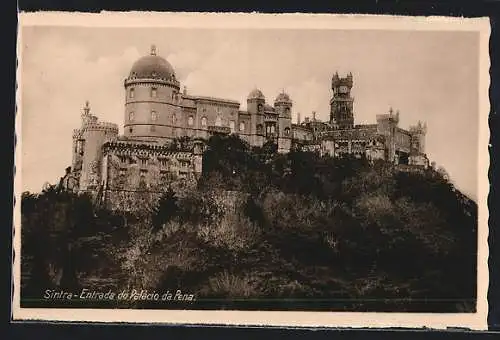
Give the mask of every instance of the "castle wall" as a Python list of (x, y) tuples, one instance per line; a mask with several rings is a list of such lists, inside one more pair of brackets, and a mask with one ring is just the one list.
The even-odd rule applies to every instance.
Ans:
[(303, 141), (312, 141), (313, 139), (313, 134), (311, 130), (303, 127), (299, 125), (292, 125), (292, 137), (294, 140)]
[(409, 154), (411, 150), (411, 134), (407, 131), (403, 129), (399, 128), (397, 130), (396, 128), (396, 133), (394, 138), (395, 148), (396, 151), (403, 152)]
[[(105, 188), (107, 204), (112, 208), (118, 209), (122, 205), (142, 195), (147, 195), (143, 192), (148, 192), (148, 199), (156, 199), (170, 187), (174, 188), (193, 187), (202, 170), (202, 156), (188, 152), (171, 152), (165, 147), (123, 142), (121, 143), (109, 143), (104, 146), (105, 155), (107, 166), (107, 175)], [(131, 206), (124, 210), (131, 210)]]

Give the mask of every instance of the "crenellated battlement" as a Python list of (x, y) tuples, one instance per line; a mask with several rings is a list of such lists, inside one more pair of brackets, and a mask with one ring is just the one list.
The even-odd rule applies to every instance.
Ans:
[(168, 78), (136, 78), (131, 77), (124, 79), (124, 87), (127, 87), (131, 85), (155, 86), (172, 86), (176, 88), (180, 89), (180, 82), (174, 78), (166, 79)]
[(103, 131), (118, 134), (119, 130), (117, 124), (106, 122), (93, 122), (85, 125), (82, 129), (82, 131)]
[(163, 156), (168, 158), (183, 159), (190, 159), (195, 156), (192, 152), (172, 151), (169, 147), (162, 145), (138, 143), (132, 142), (112, 141), (114, 142), (108, 142), (103, 145), (103, 149), (105, 153), (114, 153), (122, 155), (156, 156)]
[(73, 139), (81, 139), (82, 137), (82, 130), (80, 129), (74, 129), (73, 132), (73, 136), (72, 134)]

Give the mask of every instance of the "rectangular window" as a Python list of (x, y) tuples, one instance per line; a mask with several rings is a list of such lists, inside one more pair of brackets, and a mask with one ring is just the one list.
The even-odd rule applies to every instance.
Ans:
[(129, 92), (129, 96), (130, 98), (134, 98), (135, 97), (135, 93), (134, 88), (131, 88)]
[(157, 88), (153, 88), (155, 87), (151, 88), (151, 96), (152, 98), (156, 98), (157, 96)]
[(153, 121), (157, 121), (158, 117), (158, 113), (155, 111), (151, 111), (151, 120)]
[(146, 166), (147, 164), (147, 159), (143, 158), (141, 158), (140, 161), (141, 165)]

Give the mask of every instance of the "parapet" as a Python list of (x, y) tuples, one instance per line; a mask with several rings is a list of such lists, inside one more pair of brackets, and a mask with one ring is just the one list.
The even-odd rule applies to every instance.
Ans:
[(180, 159), (190, 159), (194, 157), (194, 154), (191, 152), (179, 151), (173, 151), (170, 147), (163, 145), (148, 144), (124, 141), (111, 141), (103, 144), (103, 150), (107, 153), (115, 153), (127, 155), (138, 155), (147, 156), (158, 155), (171, 158)]

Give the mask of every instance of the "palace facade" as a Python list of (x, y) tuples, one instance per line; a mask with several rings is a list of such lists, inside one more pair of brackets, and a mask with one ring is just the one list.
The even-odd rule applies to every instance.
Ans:
[[(123, 135), (119, 135), (119, 128), (115, 123), (101, 122), (91, 113), (88, 101), (83, 109), (81, 127), (73, 132), (73, 154), (72, 165), (65, 178), (74, 190), (99, 192), (104, 198), (113, 196), (113, 192), (136, 191), (161, 186), (165, 183), (195, 183), (202, 170), (203, 142), (213, 134), (235, 134), (253, 146), (261, 146), (270, 140), (278, 145), (278, 152), (288, 152), (293, 146), (338, 157), (348, 154), (359, 156), (365, 155), (370, 160), (381, 159), (403, 165), (427, 168), (429, 164), (425, 151), (426, 126), (420, 122), (406, 130), (399, 127), (399, 112), (390, 112), (376, 116), (376, 124), (355, 125), (352, 95), (353, 79), (351, 72), (345, 77), (334, 74), (331, 85), (330, 118), (328, 122), (318, 121), (315, 116), (292, 124), (293, 103), (288, 93), (280, 92), (271, 105), (259, 89), (252, 89), (247, 98), (247, 107), (245, 111), (240, 109), (240, 103), (235, 100), (188, 94), (185, 87), (181, 90), (181, 85), (170, 62), (156, 54), (156, 48), (152, 46), (150, 53), (135, 62), (123, 83), (125, 93)], [(180, 137), (189, 137), (193, 142), (190, 151), (172, 151), (171, 142)]]

